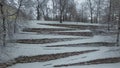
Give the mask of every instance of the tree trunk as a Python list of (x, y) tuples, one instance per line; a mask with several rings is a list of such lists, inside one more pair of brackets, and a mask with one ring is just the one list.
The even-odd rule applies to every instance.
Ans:
[(119, 13), (119, 17), (117, 25), (118, 25), (117, 34), (117, 38), (116, 43), (117, 41), (117, 46), (119, 46), (120, 44), (119, 45), (120, 41), (119, 38), (120, 40), (120, 11)]
[(110, 27), (111, 17), (111, 12), (112, 4), (111, 6), (112, 2), (111, 0), (110, 0), (109, 5), (109, 9), (108, 20), (108, 31), (110, 31)]
[(62, 23), (62, 13), (60, 13), (60, 23)]
[(60, 0), (60, 23), (62, 23), (62, 0)]
[(90, 14), (90, 18), (91, 18), (90, 22), (93, 23), (93, 9), (91, 0), (88, 0), (89, 4)]
[(6, 46), (6, 28), (5, 17), (4, 12), (4, 8), (2, 3), (0, 3), (0, 5), (2, 17), (3, 29), (3, 41), (2, 39), (3, 43), (3, 46)]
[(14, 33), (18, 32), (17, 31), (17, 19), (19, 16), (19, 12), (22, 5), (22, 1), (24, 0), (20, 0), (20, 3), (17, 11), (16, 14), (14, 25)]
[(40, 20), (40, 16), (39, 5), (37, 7), (37, 20)]
[(91, 23), (93, 23), (93, 13), (91, 8)]

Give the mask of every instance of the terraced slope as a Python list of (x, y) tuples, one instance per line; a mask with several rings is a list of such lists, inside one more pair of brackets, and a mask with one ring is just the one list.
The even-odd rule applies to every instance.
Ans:
[[(27, 27), (22, 30), (23, 32), (18, 35), (17, 34), (15, 40), (16, 45), (14, 46), (18, 49), (15, 49), (13, 53), (12, 52), (14, 59), (15, 57), (14, 61), (7, 63), (0, 64), (1, 67), (4, 68), (20, 68), (18, 67), (24, 68), (28, 68), (26, 67), (33, 68), (55, 68), (55, 67), (59, 68), (66, 67), (71, 68), (73, 65), (73, 68), (75, 68), (74, 66), (88, 65), (89, 68), (89, 65), (103, 64), (118, 63), (119, 65), (120, 61), (120, 55), (115, 53), (119, 53), (119, 48), (115, 47), (114, 48), (115, 42), (114, 36), (109, 36), (95, 35), (94, 29), (98, 30), (102, 28), (102, 29), (106, 28), (106, 27), (99, 24), (86, 24), (82, 23), (78, 24), (75, 23), (69, 24), (68, 23), (58, 24), (55, 22), (37, 21), (33, 21), (29, 23), (28, 27)], [(77, 68), (81, 68), (83, 67), (79, 67)]]

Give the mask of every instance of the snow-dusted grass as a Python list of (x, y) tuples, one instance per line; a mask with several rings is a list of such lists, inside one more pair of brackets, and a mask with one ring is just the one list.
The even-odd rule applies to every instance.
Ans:
[(73, 44), (77, 44), (88, 43), (101, 42), (115, 42), (116, 40), (115, 36), (102, 36), (98, 35), (87, 39), (81, 39), (69, 41), (62, 42), (58, 42), (54, 43), (46, 44), (46, 46), (50, 46), (59, 45), (64, 45)]
[[(113, 48), (113, 47), (109, 48), (108, 48), (102, 47), (104, 48), (100, 48), (99, 47), (100, 51), (90, 53), (81, 55), (75, 56), (70, 57), (61, 59), (56, 62), (60, 62), (59, 63), (55, 63), (55, 65), (68, 64), (76, 63), (88, 61), (93, 60), (105, 58), (115, 57), (119, 57), (120, 55), (119, 51), (117, 52), (118, 51), (114, 52), (114, 51), (109, 52), (110, 49), (113, 49)], [(114, 48), (115, 49), (116, 49), (118, 48)], [(62, 62), (63, 60), (64, 62)], [(64, 61), (64, 60), (65, 60), (66, 61)]]
[[(58, 68), (119, 68), (120, 67), (120, 63), (116, 63), (112, 64), (105, 64), (95, 65), (91, 65), (87, 66), (89, 65), (83, 66), (75, 66), (61, 67), (55, 67)], [(48, 64), (48, 66), (44, 66), (44, 64), (42, 63), (30, 63), (26, 64), (18, 64), (14, 66), (10, 67), (7, 68), (55, 68), (49, 65), (51, 64)]]
[[(120, 49), (116, 47), (110, 47), (112, 48), (108, 47), (110, 48), (102, 47), (97, 48), (101, 50), (96, 52), (85, 54), (74, 56), (69, 57), (55, 60), (44, 62), (31, 63), (25, 64), (18, 64), (11, 67), (7, 67), (10, 68), (25, 68), (23, 67), (28, 68), (53, 68), (54, 65), (67, 64), (69, 64), (74, 63), (87, 61), (92, 60), (103, 58), (115, 57), (119, 57), (120, 55), (120, 53), (117, 51), (110, 51), (113, 50)], [(109, 68), (109, 66), (112, 66), (114, 68), (119, 68), (116, 66), (120, 66), (119, 64), (120, 64), (120, 63), (114, 63), (116, 64), (107, 64), (93, 65), (79, 66), (75, 66), (63, 67), (57, 67), (60, 68), (74, 68), (78, 67), (79, 68), (89, 68), (89, 66), (91, 66), (91, 68), (94, 67), (96, 68), (97, 66), (97, 68), (102, 67), (106, 66), (104, 67)], [(86, 48), (82, 48), (80, 49), (84, 49)], [(105, 66), (100, 66), (103, 65)]]
[[(92, 23), (88, 23), (78, 22), (66, 22), (60, 23), (57, 21), (41, 21), (33, 20), (29, 22), (32, 23), (37, 23), (50, 24), (65, 24), (78, 25), (91, 25), (100, 26), (104, 26), (102, 24), (98, 24), (94, 23), (90, 24)], [(105, 24), (104, 23), (104, 25), (105, 25)]]
[[(11, 54), (13, 58), (16, 58), (20, 56), (34, 56), (39, 55), (54, 54), (70, 52), (76, 52), (88, 50), (99, 50), (99, 51), (88, 53), (83, 54), (74, 56), (70, 56), (68, 57), (55, 60), (53, 60), (45, 62), (28, 63), (22, 64), (17, 64), (7, 68), (55, 68), (52, 66), (56, 65), (67, 64), (83, 62), (93, 60), (105, 58), (116, 57), (120, 57), (120, 47), (88, 47), (44, 47), (47, 46), (61, 45), (78, 44), (87, 43), (104, 42), (114, 42), (116, 41), (116, 37), (115, 35), (107, 36), (103, 36), (99, 35), (91, 37), (75, 36), (59, 35), (49, 35), (51, 34), (46, 35), (40, 34), (29, 32), (21, 32), (21, 34), (17, 34), (15, 35), (15, 39), (37, 39), (54, 38), (79, 38), (81, 39), (69, 41), (59, 42), (44, 44), (22, 44), (16, 43), (13, 48), (13, 52)], [(59, 22), (55, 21), (40, 21), (32, 20), (34, 21), (30, 21), (28, 26), (26, 27), (31, 28), (55, 28), (55, 29), (59, 28), (63, 28), (67, 29), (64, 27), (58, 27), (56, 26), (42, 25), (36, 23), (49, 24), (60, 24)], [(118, 68), (120, 67), (120, 63), (116, 63), (114, 64), (107, 64), (93, 65), (77, 66), (60, 67), (57, 68)], [(93, 24), (89, 23), (73, 22), (63, 22), (62, 24), (80, 25), (87, 25), (104, 26), (101, 24)], [(64, 31), (59, 31), (62, 32), (92, 32), (88, 29), (86, 30), (78, 30), (72, 31), (74, 30)]]
[(7, 61), (12, 59), (11, 57), (11, 53), (10, 55), (12, 47), (7, 46), (5, 47), (0, 46), (0, 63), (2, 63), (7, 62)]
[(91, 30), (68, 30), (66, 31), (55, 31), (58, 32), (91, 32)]
[[(119, 68), (120, 67), (120, 63), (116, 63), (112, 64), (104, 64), (94, 65), (90, 65), (86, 66), (88, 65), (84, 66), (74, 66), (64, 67), (60, 67), (61, 68)], [(58, 67), (58, 68), (59, 68), (59, 67)]]
[[(62, 28), (62, 29), (66, 27), (56, 27), (56, 26), (40, 25), (38, 23), (43, 21), (30, 21), (28, 26), (27, 26), (28, 28)], [(44, 22), (43, 22), (44, 23)]]
[(96, 47), (86, 47), (88, 48), (84, 47), (68, 47), (70, 48), (64, 47), (53, 47), (51, 48), (47, 47), (43, 47), (39, 45), (35, 45), (31, 44), (32, 45), (28, 44), (30, 45), (26, 44), (16, 44), (16, 46), (13, 48), (15, 48), (13, 53), (12, 51), (12, 56), (15, 58), (21, 56), (33, 56), (38, 55), (51, 54), (63, 53), (67, 52), (71, 52), (82, 51), (89, 50), (100, 49)]
[(52, 38), (50, 39), (57, 38), (86, 38), (88, 37), (78, 36), (73, 36), (61, 35), (51, 35), (39, 34), (16, 34), (14, 37), (14, 39), (39, 39)]

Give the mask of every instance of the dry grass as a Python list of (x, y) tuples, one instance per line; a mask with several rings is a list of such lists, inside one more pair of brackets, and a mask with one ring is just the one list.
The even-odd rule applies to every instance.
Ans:
[(98, 59), (90, 61), (83, 62), (71, 64), (60, 65), (56, 65), (53, 67), (61, 67), (70, 66), (83, 65), (90, 65), (103, 64), (113, 63), (117, 63), (120, 62), (120, 57), (112, 57), (114, 58), (110, 58)]
[(65, 41), (76, 40), (80, 38), (59, 38), (49, 39), (45, 38), (47, 39), (20, 39), (15, 41), (18, 43), (31, 44), (43, 44), (56, 42)]
[(46, 47), (79, 47), (83, 46), (88, 47), (96, 47), (103, 46), (110, 47), (115, 46), (116, 43), (108, 42), (95, 42), (91, 43), (87, 43), (75, 44), (62, 45), (49, 46)]
[(91, 25), (81, 25), (75, 24), (77, 25), (71, 24), (41, 24), (39, 23), (37, 24), (44, 25), (57, 26), (62, 27), (66, 27), (79, 29), (94, 29), (103, 28), (107, 28), (105, 26), (101, 26)]
[(85, 50), (87, 51), (74, 52), (68, 52), (64, 53), (52, 54), (43, 55), (33, 56), (27, 56), (19, 57), (15, 59), (17, 62), (18, 63), (25, 63), (38, 62), (43, 62), (53, 60), (67, 57), (72, 56), (78, 55), (86, 53), (98, 51), (99, 50)]

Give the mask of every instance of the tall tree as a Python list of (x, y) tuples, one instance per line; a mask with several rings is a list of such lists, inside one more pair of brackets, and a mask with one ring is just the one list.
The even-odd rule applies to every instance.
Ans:
[(112, 0), (109, 0), (109, 5), (108, 18), (108, 32), (110, 29), (110, 25), (111, 19), (112, 7)]
[(100, 19), (101, 8), (101, 4), (102, 0), (95, 0), (96, 12), (96, 23), (99, 23)]
[(88, 4), (88, 6), (90, 14), (90, 20), (92, 24), (93, 22), (93, 10), (94, 12), (93, 0), (87, 0)]
[(19, 6), (17, 12), (16, 10), (16, 15), (14, 25), (14, 33), (18, 32), (17, 31), (17, 19), (19, 15), (19, 12), (21, 8), (23, 0), (20, 0)]
[(120, 46), (120, 0), (118, 0), (117, 4), (118, 2), (117, 6), (118, 12), (118, 20), (117, 27), (118, 25), (117, 30), (117, 46)]
[(45, 11), (46, 5), (48, 1), (49, 0), (37, 0), (37, 4), (38, 3), (36, 8), (37, 12), (37, 20), (40, 20), (43, 16), (43, 19), (45, 15)]
[(58, 13), (57, 9), (58, 11), (58, 7), (57, 0), (52, 0), (52, 20), (57, 20), (57, 18), (56, 18)]
[(0, 3), (0, 9), (2, 18), (2, 22), (3, 26), (2, 24), (3, 29), (2, 33), (3, 31), (3, 39), (2, 37), (3, 41), (3, 44), (1, 45), (6, 46), (6, 22), (4, 21), (6, 21), (4, 9), (4, 4), (5, 4), (4, 0), (2, 0)]
[(60, 16), (59, 20), (60, 18), (60, 23), (64, 22), (63, 21), (63, 13), (65, 9), (67, 1), (68, 0), (59, 0), (59, 6)]
[(87, 5), (85, 1), (84, 3), (79, 4), (81, 5), (81, 6), (79, 10), (79, 14), (78, 14), (80, 18), (79, 17), (81, 23), (82, 22), (88, 22), (87, 19), (88, 21), (88, 16), (87, 18), (88, 12), (85, 10), (87, 10), (87, 6), (85, 5)]

